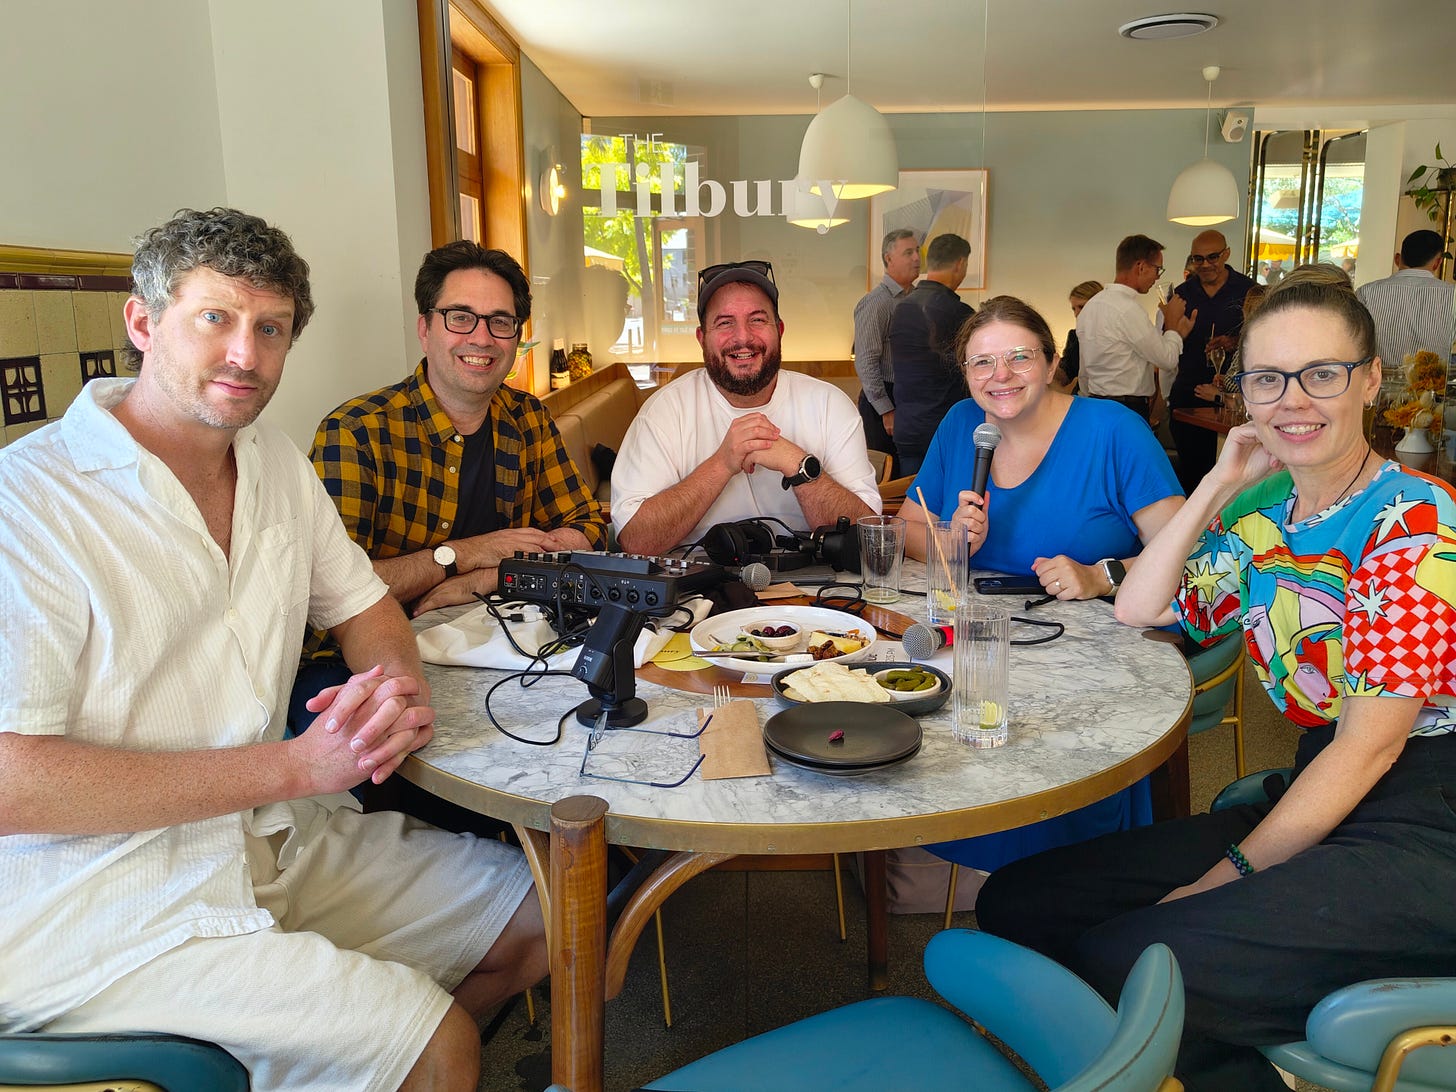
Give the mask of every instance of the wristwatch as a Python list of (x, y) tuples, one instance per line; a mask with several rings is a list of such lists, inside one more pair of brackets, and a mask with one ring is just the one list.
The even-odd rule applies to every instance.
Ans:
[(447, 544), (442, 544), (434, 549), (432, 556), (435, 562), (442, 566), (447, 578), (456, 576), (459, 570), (456, 563), (457, 555), (453, 548)]
[(814, 481), (821, 475), (822, 469), (820, 461), (817, 457), (811, 454), (806, 454), (800, 464), (797, 472), (793, 475), (783, 477), (782, 486), (786, 491), (792, 487)]
[(1106, 558), (1098, 562), (1109, 581), (1111, 586), (1109, 594), (1116, 592), (1126, 577), (1126, 567), (1121, 561), (1113, 558)]

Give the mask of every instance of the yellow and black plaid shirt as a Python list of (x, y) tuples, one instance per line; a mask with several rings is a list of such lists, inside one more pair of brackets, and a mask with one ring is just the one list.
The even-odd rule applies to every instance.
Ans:
[[(439, 545), (451, 537), (459, 508), (459, 469), (465, 442), (438, 403), (428, 383), (424, 360), (405, 381), (347, 401), (320, 422), (309, 457), (339, 510), (346, 529), (372, 559), (387, 559)], [(603, 514), (575, 466), (548, 411), (536, 397), (503, 385), (492, 400), (486, 425), (493, 433), (495, 506), (501, 527), (576, 528), (599, 550), (607, 543)], [(316, 638), (308, 643), (309, 654), (319, 646)]]

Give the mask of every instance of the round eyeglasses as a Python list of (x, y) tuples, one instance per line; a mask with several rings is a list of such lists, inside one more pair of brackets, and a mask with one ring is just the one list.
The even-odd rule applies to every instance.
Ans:
[(1244, 371), (1235, 376), (1245, 403), (1257, 405), (1275, 403), (1283, 396), (1292, 377), (1307, 394), (1315, 398), (1331, 398), (1343, 394), (1349, 387), (1353, 370), (1372, 363), (1373, 355), (1354, 362), (1322, 362), (1311, 364), (1292, 372), (1265, 369)]
[(1025, 373), (1032, 368), (1041, 349), (1036, 347), (1017, 346), (998, 354), (982, 354), (970, 357), (966, 361), (966, 368), (971, 375), (977, 378), (987, 378), (994, 374), (998, 361), (1004, 361), (1008, 368), (1015, 373)]
[(523, 324), (523, 320), (514, 315), (499, 312), (486, 315), (481, 315), (467, 309), (459, 308), (430, 308), (429, 312), (441, 315), (446, 329), (457, 334), (468, 334), (473, 332), (481, 321), (485, 322), (489, 332), (494, 338), (507, 339), (515, 337)]

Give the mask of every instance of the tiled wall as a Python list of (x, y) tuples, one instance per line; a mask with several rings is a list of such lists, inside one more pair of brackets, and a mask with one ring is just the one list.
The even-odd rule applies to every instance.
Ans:
[(6, 272), (0, 267), (0, 416), (0, 447), (62, 415), (90, 377), (127, 374), (122, 308), (127, 296), (127, 279), (107, 276), (68, 276)]

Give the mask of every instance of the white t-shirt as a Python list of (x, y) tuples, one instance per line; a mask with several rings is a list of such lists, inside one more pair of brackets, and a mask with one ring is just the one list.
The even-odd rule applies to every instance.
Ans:
[[(245, 427), (233, 440), (238, 474), (230, 558), (215, 544), (194, 502), (165, 464), (137, 444), (110, 412), (133, 380), (96, 380), (87, 385), (61, 420), (0, 450), (0, 647), (0, 730), (57, 736), (109, 747), (162, 751), (235, 746), (280, 738), (307, 622), (328, 629), (364, 611), (389, 593), (361, 549), (350, 540), (311, 465), (285, 435), (268, 425)], [(0, 837), (0, 886), (7, 906), (0, 918), (0, 1031), (33, 1030), (87, 999), (128, 971), (193, 937), (244, 934), (271, 926), (272, 916), (255, 905), (243, 835), (291, 828), (304, 834), (340, 796), (290, 802), (156, 830), (93, 836), (26, 834)]]
[[(862, 423), (854, 403), (838, 387), (798, 372), (780, 371), (772, 398), (766, 406), (740, 409), (729, 404), (704, 369), (696, 369), (670, 382), (647, 400), (629, 428), (612, 472), (611, 517), (619, 535), (644, 501), (679, 483), (716, 451), (734, 418), (761, 411), (797, 446), (820, 459), (823, 472), (865, 501), (877, 513), (882, 507), (873, 467), (869, 462)], [(782, 488), (783, 475), (762, 467), (752, 474), (737, 473), (684, 541), (695, 542), (715, 523), (758, 517), (777, 517), (796, 530), (811, 530), (793, 492)]]
[(1169, 381), (1163, 385), (1169, 387), (1182, 351), (1182, 339), (1175, 331), (1156, 331), (1136, 292), (1128, 286), (1115, 283), (1109, 285), (1086, 302), (1076, 322), (1081, 372), (1080, 389), (1083, 394), (1102, 396), (1152, 396), (1154, 392), (1154, 367), (1169, 373)]

